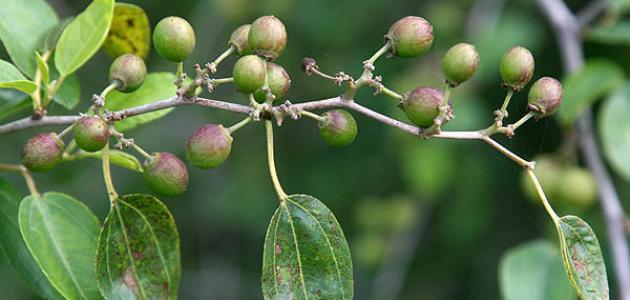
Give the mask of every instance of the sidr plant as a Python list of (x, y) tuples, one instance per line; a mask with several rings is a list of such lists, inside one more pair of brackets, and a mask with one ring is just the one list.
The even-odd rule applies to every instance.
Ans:
[[(189, 174), (185, 163), (173, 154), (165, 152), (147, 152), (133, 139), (127, 136), (126, 130), (154, 120), (167, 113), (164, 109), (184, 105), (195, 105), (244, 114), (244, 119), (230, 126), (206, 124), (194, 131), (184, 148), (187, 163), (204, 170), (222, 165), (230, 154), (234, 133), (248, 124), (264, 123), (270, 179), (280, 201), (264, 238), (261, 281), (263, 298), (268, 299), (352, 299), (354, 295), (353, 269), (350, 250), (341, 226), (331, 210), (321, 201), (310, 195), (285, 193), (276, 171), (273, 130), (287, 119), (310, 118), (325, 143), (334, 146), (348, 146), (356, 140), (358, 126), (350, 111), (363, 115), (417, 138), (477, 140), (486, 143), (523, 169), (529, 186), (548, 214), (557, 231), (566, 274), (577, 294), (584, 299), (608, 299), (608, 282), (603, 258), (597, 238), (587, 223), (575, 216), (558, 216), (544, 191), (581, 203), (592, 201), (591, 181), (583, 170), (572, 167), (563, 172), (551, 164), (537, 171), (536, 163), (520, 157), (495, 140), (493, 135), (513, 136), (526, 121), (551, 116), (562, 102), (563, 88), (558, 80), (548, 77), (541, 78), (529, 87), (527, 113), (514, 123), (504, 124), (512, 94), (525, 88), (533, 76), (534, 58), (527, 49), (520, 47), (508, 49), (497, 65), (507, 91), (506, 97), (489, 127), (470, 131), (448, 131), (441, 128), (454, 118), (457, 104), (451, 102), (451, 93), (475, 75), (480, 59), (476, 47), (466, 43), (456, 44), (447, 51), (442, 61), (444, 88), (418, 87), (403, 95), (385, 86), (381, 77), (374, 75), (376, 61), (382, 56), (409, 58), (420, 56), (428, 51), (434, 40), (433, 26), (423, 17), (409, 16), (396, 21), (386, 33), (384, 45), (363, 63), (363, 72), (356, 78), (341, 72), (332, 76), (320, 70), (314, 58), (304, 58), (302, 67), (306, 74), (320, 77), (346, 89), (340, 95), (329, 99), (296, 103), (286, 100), (291, 84), (289, 73), (275, 61), (287, 46), (287, 31), (282, 21), (274, 16), (264, 16), (237, 28), (230, 37), (226, 50), (213, 61), (195, 65), (189, 79), (183, 64), (195, 48), (195, 32), (187, 21), (173, 15), (158, 22), (153, 31), (153, 47), (164, 60), (178, 63), (175, 74), (148, 72), (143, 58), (113, 44), (107, 46), (108, 53), (123, 53), (112, 62), (109, 72), (109, 82), (101, 93), (93, 96), (93, 104), (79, 116), (47, 116), (45, 109), (60, 91), (59, 86), (95, 54), (105, 41), (113, 20), (128, 7), (109, 0), (94, 0), (84, 11), (67, 24), (54, 45), (31, 57), (38, 67), (28, 79), (11, 79), (3, 86), (31, 92), (35, 116), (0, 125), (0, 134), (47, 125), (69, 125), (59, 133), (41, 133), (26, 141), (21, 151), (21, 164), (0, 164), (0, 169), (21, 172), (31, 193), (22, 200), (14, 219), (19, 226), (12, 234), (16, 247), (8, 255), (27, 282), (35, 282), (34, 291), (44, 299), (177, 299), (181, 271), (179, 238), (174, 219), (165, 205), (155, 196), (143, 194), (118, 194), (113, 181), (110, 163), (141, 173), (150, 189), (161, 196), (174, 197), (188, 190)], [(99, 220), (79, 201), (65, 194), (50, 192), (40, 194), (29, 172), (48, 172), (64, 160), (80, 159), (84, 157), (100, 158), (110, 211), (105, 220)], [(370, 87), (395, 100), (410, 122), (398, 120), (365, 107), (355, 97), (359, 89)], [(245, 104), (200, 98), (203, 87), (210, 93), (221, 85), (232, 83), (247, 99)], [(231, 55), (239, 56), (229, 78), (215, 78), (215, 74), (224, 59)], [(576, 185), (584, 187), (582, 195), (574, 195), (567, 187)], [(127, 150), (132, 149), (146, 159), (142, 166)], [(63, 139), (72, 132), (75, 138), (65, 148)], [(0, 66), (7, 72), (16, 69), (9, 62)], [(54, 67), (60, 72), (52, 81), (49, 69)], [(125, 35), (124, 27), (116, 26), (117, 34)], [(133, 40), (148, 47), (148, 39)], [(0, 236), (5, 243), (9, 232)], [(322, 115), (313, 112), (326, 109)]]

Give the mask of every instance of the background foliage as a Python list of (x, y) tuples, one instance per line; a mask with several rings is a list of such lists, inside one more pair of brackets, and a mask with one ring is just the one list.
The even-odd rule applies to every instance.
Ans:
[[(501, 293), (500, 256), (527, 240), (546, 238), (552, 243), (537, 242), (523, 252), (548, 253), (548, 247), (557, 247), (553, 226), (538, 202), (527, 201), (520, 187), (521, 168), (480, 143), (460, 141), (417, 140), (356, 114), (360, 131), (356, 143), (337, 150), (323, 144), (310, 120), (293, 121), (276, 131), (277, 167), (287, 193), (304, 192), (315, 196), (334, 211), (349, 241), (355, 268), (355, 299), (462, 299), (496, 299), (509, 296)], [(358, 74), (361, 70), (360, 63), (382, 45), (382, 36), (392, 22), (406, 15), (420, 15), (434, 24), (436, 38), (431, 52), (419, 60), (380, 60), (376, 70), (390, 87), (404, 92), (418, 85), (441, 86), (440, 60), (446, 48), (461, 40), (477, 45), (482, 61), (476, 76), (453, 93), (456, 118), (446, 126), (447, 130), (482, 128), (490, 120), (492, 111), (502, 103), (504, 92), (499, 86), (498, 62), (501, 54), (513, 44), (528, 47), (536, 59), (535, 76), (561, 77), (559, 57), (552, 34), (532, 0), (389, 1), (369, 0), (332, 1), (256, 0), (185, 1), (129, 1), (145, 8), (152, 26), (164, 16), (177, 15), (188, 19), (197, 32), (197, 47), (186, 63), (188, 71), (194, 62), (205, 63), (225, 49), (231, 30), (264, 14), (275, 14), (286, 24), (289, 36), (288, 47), (278, 62), (285, 66), (294, 83), (288, 97), (294, 102), (338, 95), (342, 91), (318, 78), (309, 78), (298, 69), (303, 56), (315, 57), (321, 69)], [(236, 132), (232, 155), (222, 167), (208, 172), (192, 168), (190, 191), (177, 198), (163, 200), (172, 212), (180, 232), (182, 263), (180, 295), (181, 299), (260, 299), (261, 251), (268, 223), (278, 203), (266, 167), (263, 125), (258, 123)], [(628, 40), (619, 40), (619, 27), (595, 29), (586, 48), (588, 58), (605, 58), (588, 65), (592, 74), (604, 76), (606, 85), (588, 82), (592, 75), (568, 79), (574, 86), (597, 86), (590, 96), (578, 91), (574, 95), (590, 98), (570, 101), (593, 102), (626, 84)], [(146, 149), (172, 152), (183, 158), (183, 146), (189, 133), (205, 122), (232, 124), (242, 117), (195, 107), (183, 107), (150, 125), (131, 129), (130, 133)], [(52, 189), (72, 195), (87, 204), (102, 222), (109, 208), (98, 160), (78, 160), (36, 177), (40, 190)], [(542, 153), (559, 151), (565, 135), (561, 121), (567, 122), (575, 112), (561, 112), (559, 117), (526, 124), (515, 138), (500, 140), (520, 155), (531, 159)], [(109, 60), (101, 51), (77, 73), (81, 88), (79, 108), (84, 111), (90, 103), (90, 95), (106, 86)], [(0, 258), (0, 280), (3, 291), (10, 291), (12, 299), (34, 299), (4, 258)], [(606, 256), (607, 238), (597, 205), (579, 208), (558, 207), (559, 214), (579, 214), (595, 229)], [(129, 170), (114, 167), (113, 171), (119, 193), (150, 193), (141, 176)], [(0, 156), (8, 162), (17, 162), (19, 145), (39, 128), (1, 137)], [(57, 0), (51, 2), (61, 19), (81, 12), (89, 1)], [(357, 98), (368, 106), (383, 111), (394, 110), (389, 99), (362, 91)], [(151, 48), (147, 61), (150, 71), (174, 71), (175, 65), (162, 60)], [(247, 101), (229, 85), (218, 88), (210, 98)], [(630, 191), (623, 168), (615, 179), (627, 208)], [(517, 117), (525, 112), (525, 92), (515, 95), (510, 113)], [(603, 107), (627, 107), (628, 89), (615, 93), (616, 100)], [(21, 99), (19, 94), (0, 90), (0, 106)], [(20, 176), (1, 176), (27, 193)], [(53, 113), (66, 112), (64, 106), (55, 103), (48, 109)], [(618, 165), (629, 164), (626, 158), (611, 154)], [(561, 292), (539, 299), (568, 299)], [(232, 74), (229, 67), (222, 67), (217, 76)], [(0, 49), (0, 58), (10, 60), (6, 49)], [(565, 280), (562, 272), (546, 270)], [(581, 7), (582, 1), (570, 1), (571, 6)], [(560, 258), (549, 255), (549, 261)]]

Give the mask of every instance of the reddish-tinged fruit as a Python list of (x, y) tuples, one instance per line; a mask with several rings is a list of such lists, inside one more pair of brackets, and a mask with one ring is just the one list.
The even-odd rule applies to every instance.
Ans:
[(529, 109), (538, 113), (538, 117), (543, 117), (548, 116), (554, 113), (561, 103), (563, 95), (562, 84), (557, 80), (550, 77), (544, 77), (537, 80), (531, 87), (528, 96), (528, 107)]
[(248, 37), (251, 25), (250, 24), (246, 24), (240, 26), (234, 31), (230, 37), (228, 44), (234, 47), (239, 55), (249, 54), (250, 52), (248, 46)]
[(281, 54), (285, 48), (287, 43), (287, 33), (284, 24), (274, 16), (264, 16), (257, 19), (252, 23), (249, 31), (248, 42), (249, 48), (256, 54), (269, 60), (273, 60)]
[[(272, 94), (275, 96), (274, 103), (278, 103), (284, 99), (288, 93), (291, 86), (291, 80), (288, 74), (284, 68), (280, 65), (270, 62), (267, 65), (267, 76), (268, 84)], [(266, 100), (266, 96), (262, 89), (258, 89), (254, 94), (255, 99), (260, 102), (264, 102)]]
[(336, 109), (327, 112), (322, 115), (324, 119), (319, 122), (320, 134), (323, 140), (328, 144), (332, 146), (341, 147), (351, 144), (355, 139), (357, 135), (357, 125), (355, 120), (351, 114), (343, 110)]
[(391, 48), (390, 52), (395, 56), (406, 58), (412, 58), (424, 54), (431, 47), (433, 40), (433, 27), (428, 21), (423, 18), (415, 16), (408, 16), (397, 21), (391, 26), (385, 38), (391, 44)]
[(54, 133), (41, 133), (31, 138), (26, 142), (21, 151), (21, 161), (24, 166), (31, 171), (36, 172), (44, 172), (50, 170), (60, 163), (62, 159), (64, 148), (64, 142)]
[(186, 144), (186, 158), (192, 165), (199, 168), (206, 169), (217, 167), (225, 161), (231, 152), (231, 145), (233, 140), (229, 132), (221, 124), (207, 124), (194, 131)]
[(143, 172), (145, 180), (150, 189), (163, 196), (175, 197), (181, 194), (187, 190), (189, 178), (188, 171), (184, 163), (173, 154), (166, 152), (153, 153), (153, 156), (144, 163), (144, 172)]
[(101, 150), (107, 143), (110, 135), (109, 134), (108, 124), (100, 118), (95, 116), (87, 116), (79, 119), (79, 121), (75, 124), (74, 133), (74, 140), (79, 148), (89, 152)]
[(169, 61), (176, 62), (181, 62), (185, 60), (193, 50), (196, 43), (196, 39), (194, 31), (191, 25), (184, 19), (179, 17), (171, 16), (163, 19), (155, 26), (153, 36), (153, 43), (156, 50), (160, 56)]
[(403, 99), (401, 101), (401, 107), (410, 120), (417, 125), (424, 128), (429, 127), (434, 124), (434, 120), (439, 114), (439, 110), (442, 100), (442, 92), (436, 89), (428, 87), (419, 87), (403, 95)]
[(533, 75), (535, 66), (534, 59), (530, 51), (523, 47), (517, 46), (507, 50), (502, 57), (500, 61), (500, 73), (504, 84), (516, 91), (521, 90), (531, 79)]
[(443, 59), (443, 71), (448, 82), (451, 86), (456, 86), (470, 79), (476, 71), (479, 64), (479, 55), (474, 45), (464, 43), (460, 43), (451, 47), (446, 53)]
[(234, 83), (238, 89), (240, 91), (244, 93), (252, 93), (264, 86), (266, 73), (265, 61), (256, 55), (247, 55), (240, 58), (235, 64), (233, 68), (233, 75)]
[(117, 81), (119, 82), (117, 89), (122, 92), (132, 92), (138, 89), (143, 83), (146, 77), (147, 73), (146, 65), (142, 59), (132, 54), (124, 54), (114, 60), (110, 67), (109, 76), (110, 82)]

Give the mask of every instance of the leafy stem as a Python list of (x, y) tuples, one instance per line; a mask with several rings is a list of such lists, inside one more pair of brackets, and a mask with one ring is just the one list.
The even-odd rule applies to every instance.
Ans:
[(552, 219), (557, 228), (559, 226), (558, 222), (560, 218), (559, 217), (553, 209), (550, 204), (537, 177), (532, 169), (526, 169), (526, 171), (532, 183), (533, 183), (537, 193), (543, 204), (545, 209), (549, 215)]
[(102, 149), (102, 163), (103, 175), (106, 188), (110, 202), (111, 207), (114, 207), (119, 196), (115, 190), (112, 179), (111, 175), (109, 157), (109, 143)]
[(274, 154), (274, 150), (273, 127), (272, 122), (268, 120), (265, 120), (267, 146), (267, 148), (269, 169), (272, 181), (277, 194), (281, 202), (282, 202), (289, 197), (284, 191), (282, 187), (278, 178), (275, 165)]
[(45, 108), (49, 103), (50, 103), (63, 83), (66, 78), (64, 75), (60, 75), (54, 82), (54, 85), (53, 83), (49, 84), (49, 85), (47, 89), (46, 97), (43, 104)]
[(0, 163), (0, 170), (7, 171), (20, 172), (26, 183), (29, 191), (32, 196), (39, 198), (40, 194), (37, 189), (33, 178), (28, 170), (25, 166), (16, 164), (8, 164)]

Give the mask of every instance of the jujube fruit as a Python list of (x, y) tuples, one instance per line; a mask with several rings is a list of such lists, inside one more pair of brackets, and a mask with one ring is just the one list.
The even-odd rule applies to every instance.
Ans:
[(357, 135), (357, 125), (355, 120), (351, 114), (343, 110), (336, 109), (338, 110), (332, 110), (322, 114), (323, 120), (318, 123), (320, 134), (325, 143), (332, 146), (341, 147), (351, 144), (355, 139)]
[(91, 152), (101, 150), (107, 143), (110, 135), (107, 122), (96, 116), (87, 116), (79, 119), (79, 121), (75, 124), (74, 133), (74, 140), (78, 147), (86, 151)]
[(528, 108), (538, 114), (538, 117), (543, 117), (548, 116), (554, 113), (561, 103), (563, 95), (562, 84), (557, 80), (550, 77), (544, 77), (537, 80), (530, 88), (528, 96)]
[(166, 60), (174, 62), (183, 62), (192, 52), (196, 43), (196, 39), (194, 31), (191, 25), (184, 19), (179, 17), (171, 16), (163, 19), (155, 26), (153, 36), (153, 44), (158, 54)]
[(110, 66), (109, 77), (110, 82), (118, 81), (117, 91), (125, 92), (132, 92), (138, 89), (143, 84), (147, 74), (147, 69), (143, 60), (137, 56), (130, 54), (123, 54), (114, 60)]
[(238, 55), (249, 54), (249, 49), (248, 42), (248, 38), (251, 25), (249, 24), (239, 26), (236, 30), (234, 30), (229, 39), (228, 44), (232, 46), (236, 49)]
[(237, 60), (233, 68), (233, 75), (234, 83), (238, 89), (240, 91), (244, 93), (252, 93), (264, 86), (266, 74), (265, 67), (266, 61), (255, 55), (246, 55)]
[(222, 164), (228, 157), (231, 151), (231, 146), (233, 139), (227, 129), (225, 129), (221, 124), (206, 124), (195, 130), (189, 139), (186, 145), (186, 158), (193, 166), (204, 169), (208, 169), (216, 167)]
[(426, 128), (434, 124), (434, 120), (439, 114), (439, 110), (443, 97), (442, 92), (434, 88), (426, 87), (419, 87), (403, 95), (400, 105), (402, 109), (411, 121), (418, 126)]
[(49, 171), (60, 163), (63, 157), (64, 145), (63, 141), (58, 137), (56, 133), (41, 133), (29, 139), (24, 145), (21, 151), (21, 161), (24, 166), (31, 171), (36, 172), (42, 172)]
[(172, 154), (167, 152), (159, 152), (153, 154), (151, 158), (145, 161), (143, 171), (145, 181), (151, 190), (163, 196), (175, 197), (181, 194), (187, 190), (189, 178), (188, 171), (184, 163), (179, 158)]
[(285, 49), (287, 42), (287, 34), (285, 26), (279, 19), (274, 16), (264, 16), (255, 20), (251, 25), (248, 37), (248, 44), (252, 51), (257, 55), (264, 57), (269, 60), (273, 60), (279, 56)]
[(507, 50), (503, 55), (500, 61), (500, 74), (504, 84), (516, 91), (521, 90), (532, 78), (535, 66), (534, 59), (529, 50), (523, 47), (517, 46)]
[(479, 64), (479, 55), (475, 46), (467, 43), (460, 43), (451, 47), (445, 54), (443, 61), (443, 71), (449, 84), (453, 86), (456, 86), (470, 79), (476, 71)]
[(412, 58), (424, 54), (431, 47), (433, 40), (433, 27), (428, 21), (423, 18), (415, 16), (408, 16), (399, 20), (392, 25), (384, 38), (391, 44), (390, 52), (395, 56), (406, 58)]
[[(291, 86), (291, 80), (288, 74), (284, 68), (280, 65), (274, 63), (268, 62), (267, 65), (267, 76), (268, 84), (272, 94), (275, 96), (274, 103), (278, 103), (282, 101), (288, 93)], [(254, 93), (254, 98), (258, 101), (263, 103), (266, 99), (265, 93), (261, 88)]]

